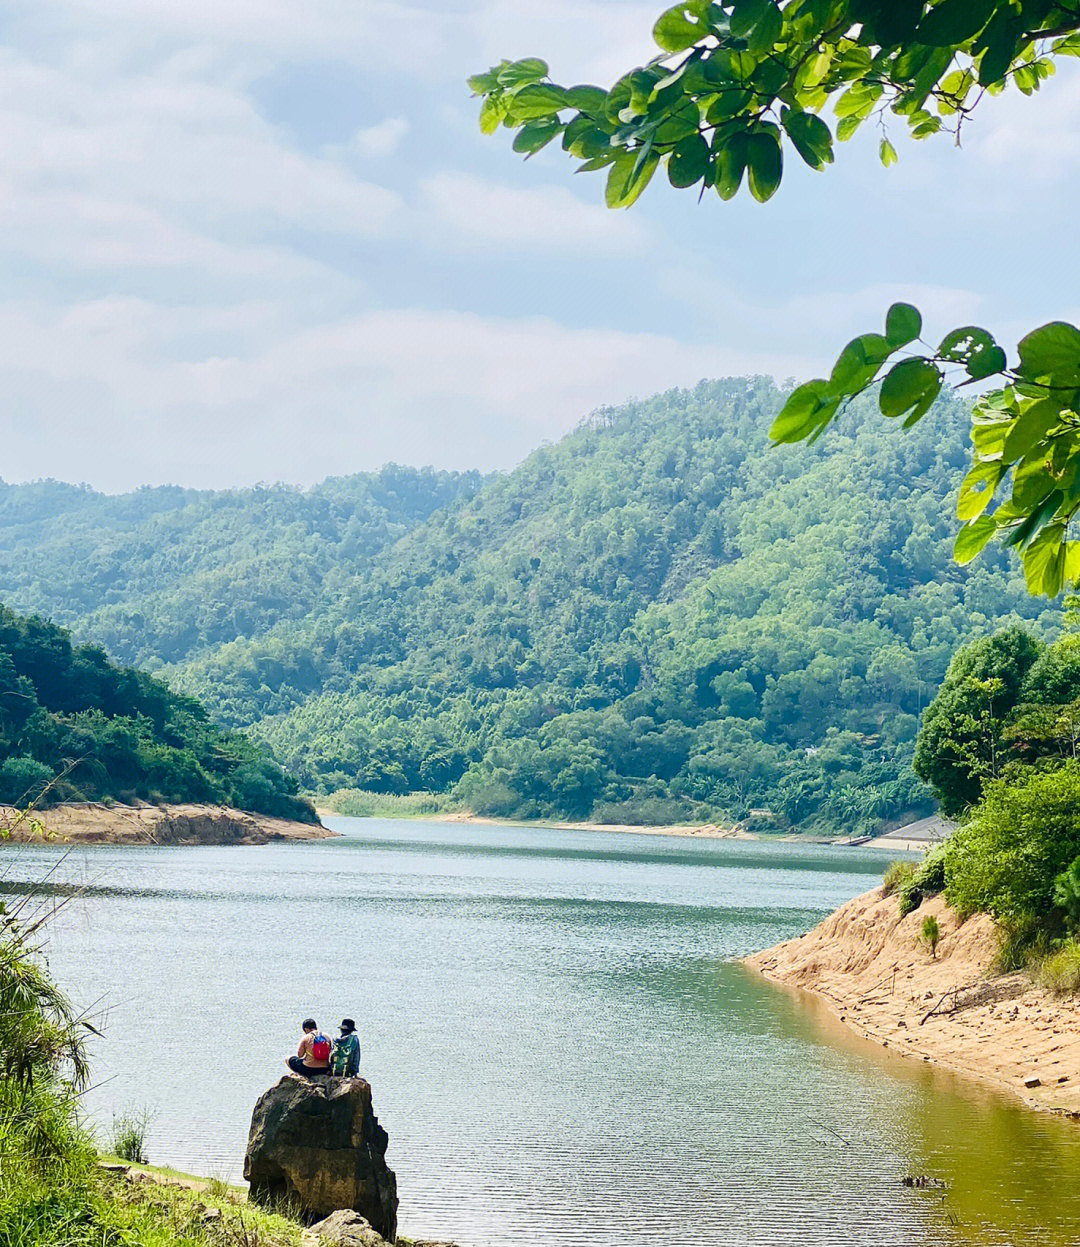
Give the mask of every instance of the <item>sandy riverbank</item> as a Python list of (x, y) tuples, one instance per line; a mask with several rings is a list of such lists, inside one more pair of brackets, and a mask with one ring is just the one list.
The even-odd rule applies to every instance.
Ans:
[(7, 830), (6, 839), (18, 843), (46, 840), (63, 844), (161, 844), (165, 845), (230, 844), (252, 845), (285, 840), (310, 841), (338, 836), (320, 823), (308, 823), (245, 812), (229, 807), (203, 804), (133, 805), (90, 803), (66, 803), (26, 815), (12, 807), (0, 806), (0, 831)]
[[(986, 1081), (1017, 1095), (1034, 1107), (1080, 1115), (1080, 1000), (1056, 998), (1022, 974), (993, 976), (991, 966), (997, 945), (993, 920), (982, 914), (960, 923), (941, 897), (932, 898), (901, 920), (896, 896), (884, 897), (878, 888), (849, 902), (806, 934), (749, 957), (745, 963), (770, 980), (815, 994), (844, 1023), (861, 1035), (913, 1060), (927, 1060)], [(923, 919), (932, 913), (938, 920), (942, 933), (935, 960), (919, 939)], [(1024, 1085), (1033, 1078), (1040, 1079), (1037, 1086)]]
[(710, 823), (703, 824), (651, 825), (598, 823), (582, 821), (533, 821), (517, 823), (512, 820), (504, 820), (459, 811), (435, 816), (439, 821), (487, 825), (519, 825), (525, 827), (538, 827), (562, 830), (573, 830), (723, 839), (757, 840), (757, 836), (740, 828)]
[[(527, 828), (646, 834), (685, 837), (750, 840), (756, 840), (760, 837), (739, 828), (711, 823), (701, 824), (653, 825), (600, 823), (581, 821), (513, 820), (476, 815), (469, 811), (455, 811), (407, 815), (409, 821), (425, 821), (498, 826), (515, 826)], [(317, 806), (316, 811), (320, 818), (349, 817), (333, 809)], [(386, 818), (395, 818), (393, 814), (386, 814)]]

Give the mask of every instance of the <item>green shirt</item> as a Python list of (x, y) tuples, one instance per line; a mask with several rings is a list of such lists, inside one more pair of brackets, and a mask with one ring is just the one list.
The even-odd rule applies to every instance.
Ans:
[(354, 1032), (337, 1039), (334, 1043), (330, 1065), (332, 1075), (337, 1076), (353, 1077), (357, 1075), (359, 1067), (360, 1051), (360, 1045), (358, 1037)]

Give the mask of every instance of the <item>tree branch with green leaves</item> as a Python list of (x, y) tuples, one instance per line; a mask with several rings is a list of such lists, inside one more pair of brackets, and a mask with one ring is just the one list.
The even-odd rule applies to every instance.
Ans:
[[(686, 0), (661, 14), (652, 31), (659, 51), (650, 61), (623, 74), (612, 87), (556, 85), (543, 59), (505, 61), (468, 81), (482, 101), (479, 124), (487, 134), (504, 127), (515, 131), (514, 149), (528, 158), (557, 139), (583, 172), (605, 172), (608, 207), (633, 205), (661, 166), (672, 186), (733, 198), (745, 182), (754, 198), (764, 203), (780, 188), (788, 149), (817, 171), (834, 161), (834, 140), (847, 140), (868, 120), (881, 125), (880, 158), (888, 166), (898, 158), (886, 127), (893, 118), (919, 140), (943, 132), (956, 136), (981, 99), (1013, 85), (1030, 96), (1053, 71), (1056, 56), (1080, 56), (1080, 5), (1036, 0), (858, 0)], [(989, 332), (972, 326), (953, 330), (936, 348), (912, 349), (922, 330), (917, 310), (899, 303), (888, 313), (885, 334), (863, 334), (845, 347), (829, 378), (811, 381), (792, 392), (772, 430), (776, 441), (814, 440), (853, 396), (880, 382), (880, 410), (910, 426), (924, 415), (943, 385), (1002, 380), (1002, 386), (978, 398), (973, 411), (971, 466), (960, 489), (956, 557), (967, 563), (997, 534), (1021, 553), (1031, 593), (1053, 596), (1080, 579), (1080, 544), (1069, 541), (1069, 525), (1080, 503), (1080, 330), (1056, 321), (1025, 336), (1013, 366)]]

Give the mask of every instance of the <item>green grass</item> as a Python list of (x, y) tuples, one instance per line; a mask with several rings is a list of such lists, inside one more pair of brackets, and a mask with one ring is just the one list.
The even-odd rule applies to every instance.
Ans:
[(884, 873), (882, 885), (882, 891), (885, 896), (891, 895), (906, 885), (913, 878), (915, 866), (911, 861), (895, 860), (887, 867)]
[(113, 1118), (110, 1140), (114, 1154), (126, 1161), (144, 1164), (148, 1161), (145, 1148), (147, 1132), (151, 1115), (147, 1109), (127, 1111)]
[(1056, 996), (1074, 995), (1080, 991), (1080, 947), (1075, 940), (1069, 940), (1034, 964), (1034, 978)]
[(460, 802), (456, 802), (447, 794), (416, 792), (401, 795), (372, 792), (360, 789), (351, 788), (338, 790), (327, 795), (313, 798), (319, 807), (344, 816), (355, 817), (378, 817), (402, 819), (431, 817), (457, 811), (463, 808)]

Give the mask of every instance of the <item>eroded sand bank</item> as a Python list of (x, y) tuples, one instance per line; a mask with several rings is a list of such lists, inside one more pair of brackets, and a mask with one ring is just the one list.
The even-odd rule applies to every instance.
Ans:
[[(876, 889), (847, 903), (806, 934), (749, 957), (745, 963), (770, 980), (816, 994), (844, 1023), (861, 1035), (915, 1060), (926, 1060), (994, 1083), (1040, 1108), (1080, 1115), (1080, 1000), (1056, 998), (1022, 974), (994, 975), (991, 968), (997, 944), (993, 920), (981, 914), (960, 924), (941, 896), (926, 901), (918, 910), (900, 919), (897, 899)], [(923, 919), (935, 915), (942, 931), (935, 959), (919, 938)]]

